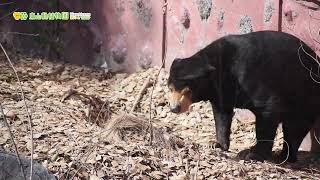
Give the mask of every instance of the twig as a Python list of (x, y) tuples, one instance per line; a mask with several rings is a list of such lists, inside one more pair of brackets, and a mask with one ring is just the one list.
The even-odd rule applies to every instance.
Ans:
[(0, 16), (0, 20), (1, 20), (5, 18), (13, 13), (20, 8), (17, 8), (13, 11), (12, 11), (9, 13), (1, 17)]
[[(80, 155), (82, 154), (80, 152), (76, 157), (75, 159), (77, 160), (72, 160), (72, 162), (71, 162), (69, 167), (68, 170), (63, 173), (58, 180), (61, 180), (63, 178), (68, 179), (69, 173), (71, 170), (72, 165), (77, 161), (77, 163), (80, 159), (80, 158), (84, 156), (84, 154)], [(66, 176), (66, 177), (63, 176), (67, 175)]]
[(80, 171), (83, 166), (83, 165), (82, 163), (75, 173), (71, 178), (71, 180), (75, 179), (74, 178)]
[(132, 114), (136, 108), (136, 107), (139, 103), (142, 97), (145, 93), (148, 87), (149, 87), (153, 84), (152, 83), (150, 80), (150, 76), (145, 82), (140, 90), (138, 95), (136, 99), (130, 112), (130, 114)]
[(185, 168), (184, 166), (185, 170), (186, 176), (189, 176), (190, 172), (189, 163), (188, 159), (185, 164)]
[(72, 88), (70, 88), (61, 99), (60, 101), (63, 102), (70, 97), (75, 94), (78, 93), (77, 91)]
[(152, 106), (153, 98), (153, 94), (157, 81), (162, 69), (163, 69), (164, 63), (162, 63), (162, 65), (159, 70), (156, 76), (156, 78), (153, 84), (153, 86), (150, 97), (149, 112), (149, 119), (150, 135), (150, 145), (152, 145), (153, 137), (153, 133), (152, 118)]
[[(110, 119), (110, 114), (111, 114), (110, 111), (109, 101), (107, 100), (106, 100), (101, 107), (96, 118), (95, 123), (97, 123), (100, 115), (105, 107), (106, 105), (107, 107), (107, 112), (110, 113), (108, 119), (109, 117)], [(104, 116), (103, 118), (105, 118)]]
[[(86, 154), (85, 152), (84, 154), (80, 155), (82, 154), (78, 154), (76, 158), (78, 160), (74, 160), (72, 161), (70, 166), (66, 172), (61, 176), (60, 177), (58, 180), (61, 180), (66, 175), (65, 179), (68, 179), (69, 175), (69, 173), (71, 170), (71, 169), (73, 162), (78, 161), (76, 162), (81, 161), (81, 157), (82, 159)], [(72, 177), (73, 178), (69, 178), (72, 180), (77, 174), (81, 169), (83, 166), (84, 165), (80, 162), (81, 163), (79, 168), (77, 169), (75, 173)], [(85, 161), (86, 161), (93, 151), (96, 146), (93, 146), (89, 148), (88, 151), (89, 152), (90, 152), (88, 156), (86, 157)]]
[[(97, 146), (97, 142), (94, 147), (93, 145), (92, 148), (87, 152), (89, 152), (84, 161), (85, 163), (87, 161), (90, 156), (93, 152), (95, 149), (96, 151)], [(80, 166), (75, 173), (71, 178), (71, 180), (74, 179), (74, 178), (79, 172), (84, 165), (83, 166), (82, 162)]]
[(130, 157), (129, 153), (127, 153), (126, 168), (125, 166), (126, 171), (125, 169), (125, 175), (128, 177), (131, 170), (131, 166), (130, 165), (132, 164), (129, 164), (130, 162), (131, 155)]
[(36, 37), (40, 35), (38, 34), (24, 33), (20, 32), (0, 32), (2, 34), (13, 34), (18, 35), (31, 36)]
[(167, 48), (166, 43), (167, 45), (167, 29), (166, 24), (167, 6), (167, 0), (164, 0), (163, 9), (163, 23), (162, 46), (162, 63), (155, 80), (153, 84), (153, 85), (150, 97), (149, 112), (149, 118), (150, 136), (150, 145), (152, 145), (153, 138), (153, 134), (152, 117), (152, 98), (155, 87), (159, 76), (165, 64), (166, 52)]
[(6, 118), (5, 114), (3, 110), (2, 104), (0, 104), (0, 109), (3, 116), (3, 118), (4, 122), (8, 129), (12, 143), (14, 147), (18, 162), (23, 176), (24, 180), (26, 180), (26, 178), (22, 164), (18, 150), (17, 146), (15, 142), (14, 137), (9, 124)]
[(198, 157), (199, 159), (197, 160), (196, 167), (195, 166), (196, 170), (194, 176), (194, 180), (197, 180), (197, 175), (199, 167), (200, 159), (200, 155), (198, 153)]
[(1, 3), (0, 6), (9, 5), (14, 3), (16, 2), (9, 2), (5, 3)]
[(26, 102), (24, 92), (22, 88), (22, 84), (15, 68), (12, 63), (12, 62), (9, 57), (2, 44), (1, 42), (0, 45), (0, 46), (6, 57), (10, 65), (13, 70), (18, 82), (21, 94), (22, 99), (24, 103), (24, 105), (28, 118), (30, 131), (31, 141), (31, 152), (30, 169), (30, 180), (32, 180), (33, 174), (33, 158), (34, 150), (33, 137), (32, 122), (31, 115), (29, 111), (29, 109)]
[(283, 172), (287, 173), (291, 170), (289, 169), (287, 169), (287, 168), (275, 165), (274, 167), (272, 164), (272, 168), (273, 166), (277, 172), (277, 170), (285, 171)]

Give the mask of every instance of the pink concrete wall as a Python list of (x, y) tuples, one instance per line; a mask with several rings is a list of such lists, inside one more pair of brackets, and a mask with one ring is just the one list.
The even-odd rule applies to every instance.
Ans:
[[(66, 7), (75, 11), (88, 11), (93, 13), (92, 20), (81, 24), (89, 29), (87, 37), (77, 35), (82, 33), (74, 33), (83, 30), (80, 26), (69, 25), (70, 30), (65, 33), (65, 38), (70, 39), (68, 47), (75, 47), (71, 50), (66, 52), (69, 59), (76, 59), (79, 61), (85, 57), (83, 61), (100, 62), (106, 62), (106, 67), (117, 71), (122, 70), (131, 72), (154, 65), (161, 65), (162, 48), (163, 14), (163, 1), (141, 0), (137, 0), (127, 1), (123, 0), (95, 1), (89, 4), (84, 3), (76, 5), (67, 1), (59, 1)], [(256, 4), (256, 0), (247, 0), (245, 4), (241, 1), (227, 0), (195, 0), (191, 1), (179, 0), (168, 0), (167, 9), (167, 45), (166, 62), (165, 66), (167, 71), (175, 57), (186, 57), (191, 55), (211, 42), (216, 39), (230, 33), (246, 33), (254, 31), (267, 29), (278, 30), (279, 18), (279, 0), (266, 0)], [(101, 51), (95, 53), (90, 51), (99, 47)]]
[(97, 38), (102, 44), (102, 49), (105, 53), (104, 59), (107, 63), (109, 68), (113, 69), (113, 71), (126, 71), (131, 72), (143, 68), (147, 68), (152, 65), (156, 65), (160, 66), (161, 58), (162, 22), (162, 1), (142, 0), (134, 0), (130, 1), (120, 0), (111, 0), (109, 1), (99, 1), (100, 3), (95, 7), (98, 12), (94, 18), (99, 25), (95, 28), (95, 33), (102, 35)]
[[(128, 58), (133, 61), (127, 61), (131, 64), (127, 67), (130, 69), (136, 69), (150, 66), (153, 61), (153, 65), (160, 65), (161, 60), (161, 56), (162, 24), (162, 5), (161, 1), (143, 0), (145, 1), (138, 0), (133, 1), (123, 1), (123, 6), (126, 10), (119, 18), (116, 24), (120, 23), (122, 31), (120, 35), (126, 37), (128, 52)], [(119, 32), (115, 30), (116, 31), (112, 31), (117, 37)]]
[[(157, 1), (151, 0), (112, 0), (102, 1), (98, 0), (73, 2), (64, 0), (57, 0), (59, 4), (59, 11), (92, 12), (92, 17), (90, 21), (67, 22), (58, 22), (65, 28), (60, 34), (66, 46), (61, 53), (67, 61), (83, 64), (104, 64), (105, 67), (114, 71), (124, 71), (133, 72), (139, 69), (161, 64), (163, 21), (163, 10), (164, 0)], [(168, 70), (174, 58), (189, 56), (218, 38), (230, 33), (237, 34), (261, 30), (279, 30), (291, 33), (299, 37), (318, 52), (320, 48), (319, 32), (320, 20), (319, 2), (312, 0), (248, 0), (244, 1), (234, 0), (167, 0), (167, 44), (166, 69)], [(44, 24), (48, 22), (16, 22), (11, 18), (5, 18), (0, 23), (0, 31), (19, 31), (23, 30), (27, 32), (36, 24)], [(13, 10), (19, 7), (21, 11), (49, 10), (47, 2), (31, 0), (27, 3), (21, 0), (10, 6), (0, 6), (0, 14), (9, 7)], [(27, 50), (34, 44), (31, 38), (21, 36), (21, 44), (25, 44)], [(6, 39), (14, 38), (15, 36), (7, 34)], [(2, 35), (0, 40), (5, 41)]]
[[(166, 70), (170, 67), (172, 60), (176, 57), (186, 57), (191, 55), (200, 49), (204, 47), (214, 40), (218, 38), (231, 33), (238, 34), (267, 29), (278, 30), (279, 10), (279, 4), (278, 0), (272, 0), (260, 1), (263, 3), (259, 3), (255, 0), (246, 0), (246, 4), (242, 1), (222, 0), (208, 1), (204, 0), (203, 2), (212, 2), (210, 16), (206, 19), (200, 19), (201, 11), (199, 11), (197, 1), (192, 1), (177, 0), (173, 1), (169, 1), (168, 4), (168, 50), (166, 61)], [(186, 15), (186, 13), (190, 20), (190, 27), (184, 27), (183, 23)]]
[[(91, 39), (92, 42), (90, 47), (98, 48), (98, 52), (95, 53), (91, 52), (91, 61), (94, 63), (105, 62), (104, 67), (114, 71), (125, 71), (132, 72), (139, 69), (149, 67), (152, 65), (159, 65), (161, 55), (162, 23), (162, 5), (161, 1), (141, 0), (134, 0), (130, 1), (120, 0), (94, 1), (87, 5), (84, 3), (79, 3), (80, 7), (75, 6), (74, 3), (60, 0), (65, 7), (74, 11), (84, 11), (93, 13), (91, 21), (81, 23), (86, 25), (92, 35), (88, 37), (79, 38), (75, 30), (69, 31), (68, 37), (74, 36), (70, 42), (69, 47), (78, 47), (85, 50), (88, 45), (82, 40), (87, 39)], [(70, 58), (80, 56), (82, 55), (81, 50), (77, 51), (69, 51)], [(72, 28), (73, 24), (68, 26)]]
[(300, 1), (284, 0), (283, 2), (282, 25), (282, 31), (287, 32), (296, 36), (300, 38), (304, 41), (310, 46), (320, 55), (320, 9), (319, 11), (320, 6), (320, 2), (316, 3)]

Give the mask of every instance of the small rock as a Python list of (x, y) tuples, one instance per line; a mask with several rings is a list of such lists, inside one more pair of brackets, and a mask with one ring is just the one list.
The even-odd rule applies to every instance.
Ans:
[[(5, 152), (0, 152), (0, 170), (1, 168), (0, 175), (0, 179), (13, 180), (20, 180), (24, 179), (22, 174), (21, 171), (20, 166), (16, 158), (16, 155), (7, 153)], [(45, 179), (50, 180), (54, 180), (56, 179), (54, 175), (53, 175), (45, 168), (40, 164), (38, 162), (34, 161), (33, 166), (33, 180), (40, 180)], [(22, 165), (24, 168), (24, 173), (26, 177), (30, 177), (30, 159), (25, 158), (20, 155), (20, 160), (21, 158)]]

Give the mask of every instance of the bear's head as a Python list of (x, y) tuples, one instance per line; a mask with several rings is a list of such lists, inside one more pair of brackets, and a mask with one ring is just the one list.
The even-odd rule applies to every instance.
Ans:
[(189, 58), (181, 59), (175, 59), (172, 64), (170, 70), (168, 81), (168, 85), (170, 92), (168, 97), (171, 111), (175, 113), (182, 113), (188, 111), (189, 107), (192, 103), (198, 102), (205, 99), (203, 97), (202, 91), (208, 87), (210, 82), (210, 76), (215, 69), (215, 67), (211, 66), (207, 61), (206, 57), (197, 54)]

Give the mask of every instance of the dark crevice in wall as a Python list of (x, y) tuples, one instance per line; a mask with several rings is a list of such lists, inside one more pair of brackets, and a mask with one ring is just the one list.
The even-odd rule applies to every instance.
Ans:
[(283, 0), (279, 0), (279, 10), (278, 14), (279, 12), (278, 17), (278, 31), (282, 31), (282, 24), (283, 14), (282, 16), (283, 8), (282, 10), (283, 6)]
[(184, 8), (183, 14), (181, 18), (181, 22), (185, 29), (189, 29), (190, 27), (191, 20), (190, 18), (190, 14), (187, 8)]

